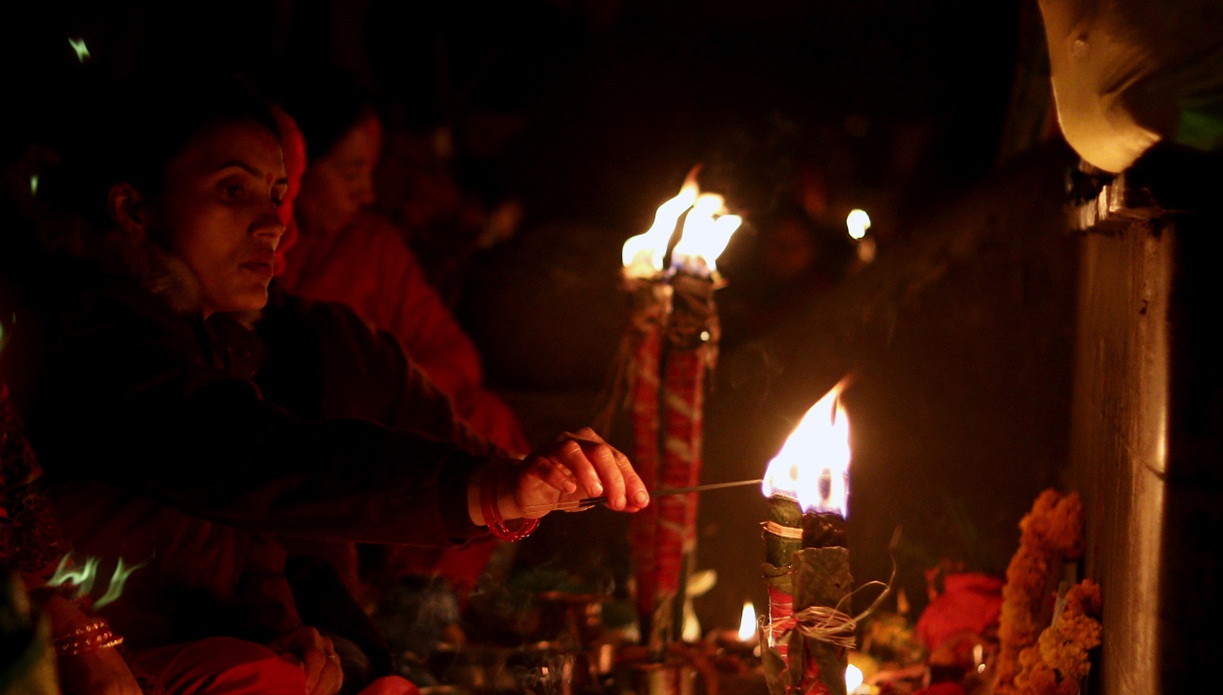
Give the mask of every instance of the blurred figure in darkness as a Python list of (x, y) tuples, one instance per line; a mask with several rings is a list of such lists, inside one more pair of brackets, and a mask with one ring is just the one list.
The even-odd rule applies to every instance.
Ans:
[(383, 126), (371, 98), (350, 80), (339, 76), (324, 76), (289, 90), (280, 101), (299, 127), (305, 142), (307, 163), (296, 205), (297, 243), (285, 257), (285, 267), (277, 282), (283, 289), (306, 298), (346, 303), (372, 323), (395, 334), (410, 356), (454, 402), (457, 413), (479, 433), (510, 452), (521, 453), (531, 449), (516, 416), (503, 401), (485, 387), (479, 351), (429, 281), (401, 229), (375, 210), (374, 174), (382, 155)]
[(753, 231), (738, 240), (740, 258), (733, 260), (733, 281), (719, 294), (718, 302), (723, 324), (723, 343), (732, 344), (756, 338), (784, 319), (804, 303), (832, 288), (842, 280), (853, 259), (853, 249), (843, 227), (816, 221), (798, 201), (788, 198), (774, 208), (749, 220)]

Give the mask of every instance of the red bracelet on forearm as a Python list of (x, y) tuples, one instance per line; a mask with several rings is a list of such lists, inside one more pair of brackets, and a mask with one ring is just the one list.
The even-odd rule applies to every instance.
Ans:
[(54, 642), (56, 653), (60, 656), (74, 656), (93, 652), (101, 649), (115, 647), (123, 643), (123, 637), (113, 634), (106, 620), (99, 618), (82, 627), (60, 636), (55, 637)]
[(517, 529), (512, 529), (505, 525), (498, 503), (499, 495), (500, 471), (489, 471), (481, 482), (480, 489), (481, 510), (486, 524), (492, 534), (499, 539), (510, 542), (518, 541), (530, 535), (539, 526), (539, 519), (522, 519)]

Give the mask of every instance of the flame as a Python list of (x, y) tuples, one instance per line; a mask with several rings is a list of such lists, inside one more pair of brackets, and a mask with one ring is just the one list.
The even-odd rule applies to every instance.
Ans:
[(637, 278), (645, 278), (661, 273), (663, 269), (663, 260), (672, 236), (679, 219), (698, 199), (698, 188), (693, 171), (684, 183), (678, 195), (662, 204), (657, 210), (653, 224), (645, 233), (629, 238), (624, 244), (622, 250), (622, 260), (627, 276)]
[(88, 594), (92, 589), (97, 573), (99, 562), (98, 558), (88, 557), (85, 561), (83, 566), (77, 567), (70, 553), (66, 553), (61, 559), (55, 571), (45, 584), (51, 587), (56, 587), (66, 584), (70, 584), (76, 587), (77, 595)]
[(742, 220), (741, 216), (726, 214), (723, 195), (703, 193), (696, 200), (684, 223), (682, 234), (673, 251), (673, 265), (700, 272), (709, 273), (716, 271), (716, 260), (726, 248), (734, 232), (740, 227)]
[[(96, 557), (87, 557), (79, 567), (70, 553), (66, 553), (61, 559), (55, 571), (45, 584), (51, 587), (57, 587), (63, 585), (75, 586), (74, 595), (80, 597), (92, 593), (95, 583), (99, 578), (100, 559)], [(132, 565), (126, 565), (122, 557), (120, 557), (107, 585), (105, 593), (93, 603), (93, 608), (100, 608), (118, 599), (129, 576), (136, 570), (148, 564), (151, 558)]]
[(68, 40), (70, 45), (74, 51), (80, 63), (83, 64), (91, 57), (89, 50), (84, 39), (82, 38), (78, 39), (70, 37)]
[(765, 496), (777, 494), (796, 499), (805, 511), (834, 512), (846, 516), (848, 493), (848, 470), (851, 458), (848, 417), (840, 402), (840, 396), (847, 381), (843, 379), (809, 409), (779, 452), (768, 465), (762, 487)]
[(871, 221), (869, 216), (864, 210), (858, 209), (854, 209), (848, 215), (846, 220), (849, 236), (856, 240), (862, 240), (871, 226)]
[(753, 603), (749, 600), (745, 600), (743, 606), (740, 623), (737, 634), (740, 642), (750, 642), (754, 640), (757, 634), (757, 616)]
[(120, 557), (108, 588), (105, 594), (94, 602), (94, 608), (100, 608), (118, 599), (129, 576), (136, 570), (148, 564), (149, 560), (146, 560), (126, 568), (122, 557)]
[(862, 685), (864, 678), (863, 672), (856, 666), (849, 664), (846, 669), (845, 674), (846, 692), (851, 694)]

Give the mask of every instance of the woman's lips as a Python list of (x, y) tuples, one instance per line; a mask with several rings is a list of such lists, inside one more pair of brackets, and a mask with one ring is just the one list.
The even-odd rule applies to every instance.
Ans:
[(250, 271), (258, 275), (265, 280), (270, 281), (274, 275), (274, 263), (275, 257), (273, 252), (268, 254), (261, 254), (256, 258), (241, 265), (242, 268)]

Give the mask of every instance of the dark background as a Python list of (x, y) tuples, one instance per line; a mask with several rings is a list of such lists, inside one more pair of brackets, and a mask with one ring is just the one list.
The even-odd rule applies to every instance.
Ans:
[[(1061, 231), (1061, 181), (1073, 158), (1049, 129), (1049, 105), (1038, 14), (1032, 2), (947, 0), (582, 1), (422, 2), (277, 2), (147, 3), (26, 3), (4, 9), (6, 157), (62, 127), (73, 110), (105, 109), (105, 101), (84, 98), (83, 84), (154, 62), (239, 69), (268, 84), (329, 66), (360, 77), (378, 96), (389, 132), (443, 133), (453, 145), (446, 165), (456, 184), (487, 210), (512, 200), (523, 213), (511, 239), (466, 256), (459, 272), (441, 275), (457, 313), (485, 354), (488, 381), (514, 404), (535, 440), (589, 423), (597, 412), (625, 317), (617, 281), (620, 243), (647, 228), (658, 204), (675, 194), (690, 167), (702, 163), (702, 187), (721, 193), (746, 222), (724, 257), (726, 329), (708, 406), (705, 481), (756, 478), (802, 412), (847, 372), (858, 378), (845, 397), (855, 430), (850, 532), (855, 574), (862, 580), (887, 578), (887, 538), (902, 525), (901, 578), (917, 610), (924, 601), (923, 571), (946, 559), (1000, 575), (1018, 540), (1017, 522), (1039, 490), (1056, 483), (1065, 462), (1075, 247)], [(803, 194), (812, 175), (822, 182), (818, 224), (835, 230), (854, 206), (871, 212), (880, 260), (862, 271), (818, 288), (771, 285), (757, 253), (770, 211)], [(758, 492), (741, 490), (703, 497), (699, 567), (717, 569), (720, 581), (696, 606), (706, 627), (733, 627), (744, 597), (764, 608), (758, 523), (765, 502)], [(598, 511), (550, 521), (519, 550), (523, 562), (623, 578), (623, 518)], [(82, 65), (67, 38), (84, 37), (92, 56)]]

